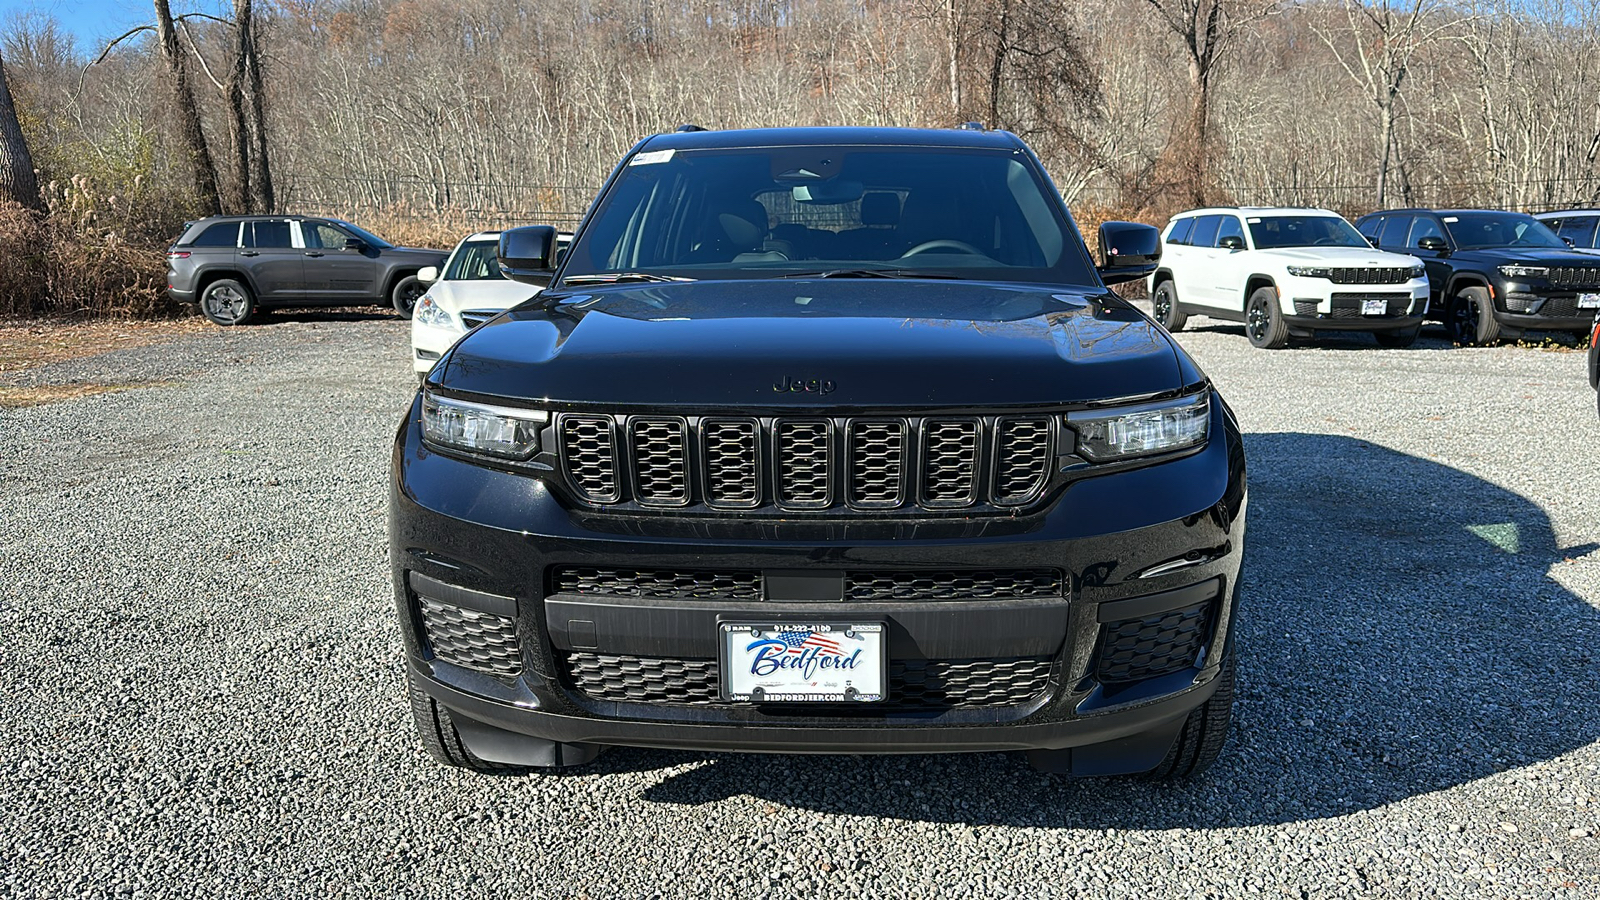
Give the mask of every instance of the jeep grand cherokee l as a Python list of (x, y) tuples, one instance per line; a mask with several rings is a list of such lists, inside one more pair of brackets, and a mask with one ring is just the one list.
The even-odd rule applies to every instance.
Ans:
[(240, 325), (249, 322), (259, 311), (276, 307), (387, 304), (407, 318), (426, 287), (416, 276), (421, 268), (443, 264), (446, 250), (398, 247), (343, 220), (287, 216), (253, 216), (249, 217), (213, 217), (189, 223), (168, 253), (168, 295), (180, 303), (197, 304), (206, 317), (218, 325)]
[[(609, 745), (800, 753), (890, 753), (1025, 750), (1040, 769), (1081, 774), (1192, 775), (1216, 759), (1227, 730), (1235, 666), (1231, 639), (1246, 506), (1244, 455), (1236, 421), (1214, 386), (1165, 331), (1104, 286), (1149, 275), (1160, 253), (1155, 228), (1107, 222), (1099, 270), (1037, 158), (1008, 132), (825, 128), (681, 133), (645, 138), (612, 172), (543, 293), (463, 336), (435, 365), (400, 425), (392, 457), (389, 546), (413, 709), (422, 744), (441, 762), (474, 768), (575, 766)], [(502, 234), (498, 260), (512, 277), (549, 276), (556, 232), (532, 225)]]
[(1324, 209), (1244, 207), (1193, 210), (1173, 217), (1163, 235), (1162, 261), (1149, 286), (1155, 318), (1171, 331), (1181, 330), (1190, 313), (1245, 322), (1247, 337), (1256, 348), (1275, 349), (1285, 346), (1292, 336), (1308, 337), (1317, 330), (1368, 331), (1382, 347), (1408, 347), (1417, 338), (1428, 303), (1428, 285), (1421, 261), (1409, 256), (1377, 251), (1340, 215)]
[(1432, 316), (1441, 317), (1452, 341), (1460, 345), (1485, 345), (1520, 337), (1524, 330), (1545, 330), (1586, 333), (1600, 304), (1600, 259), (1576, 251), (1542, 223), (1527, 214), (1486, 210), (1410, 210), (1376, 212), (1360, 219), (1357, 228), (1380, 248), (1417, 255), (1427, 267), (1432, 299)]

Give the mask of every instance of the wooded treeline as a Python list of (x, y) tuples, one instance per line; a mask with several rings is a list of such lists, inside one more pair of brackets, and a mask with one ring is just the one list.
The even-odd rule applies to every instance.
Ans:
[(1158, 221), (1180, 209), (1211, 202), (1318, 204), (1350, 213), (1403, 204), (1545, 208), (1600, 200), (1600, 9), (1592, 0), (988, 0), (233, 0), (230, 16), (215, 19), (177, 8), (164, 28), (153, 0), (150, 31), (131, 34), (111, 48), (76, 46), (51, 18), (30, 13), (0, 24), (0, 56), (49, 216), (99, 242), (163, 246), (184, 219), (215, 209), (340, 213), (400, 239), (446, 242), (469, 228), (537, 221), (573, 222), (616, 159), (639, 137), (691, 121), (709, 127), (821, 124), (945, 126), (973, 119), (1020, 133), (1038, 151), (1083, 225), (1111, 216)]

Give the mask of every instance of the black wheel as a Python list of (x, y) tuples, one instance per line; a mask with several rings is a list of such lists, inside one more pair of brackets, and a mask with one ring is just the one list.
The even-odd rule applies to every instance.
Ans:
[(1373, 333), (1375, 340), (1381, 347), (1390, 348), (1407, 348), (1416, 342), (1421, 330), (1420, 324), (1415, 327), (1393, 331), (1382, 331)]
[(1154, 769), (1147, 776), (1154, 779), (1180, 779), (1199, 775), (1208, 769), (1218, 758), (1226, 742), (1230, 722), (1235, 684), (1235, 662), (1231, 652), (1219, 676), (1218, 686), (1212, 697), (1190, 714), (1167, 757)]
[(1187, 314), (1180, 309), (1174, 284), (1170, 279), (1158, 284), (1152, 299), (1153, 318), (1170, 332), (1178, 332), (1186, 325)]
[(474, 756), (463, 743), (459, 733), (447, 710), (421, 690), (408, 670), (407, 677), (408, 694), (417, 732), (422, 745), (432, 758), (443, 764), (483, 772), (505, 773), (523, 771), (516, 767), (487, 762)]
[(204, 315), (212, 322), (224, 326), (242, 325), (250, 321), (257, 311), (255, 300), (248, 287), (239, 281), (231, 279), (221, 279), (208, 285), (201, 295), (200, 307)]
[(1246, 334), (1252, 345), (1262, 349), (1278, 349), (1286, 346), (1289, 336), (1288, 329), (1282, 318), (1276, 291), (1273, 287), (1261, 287), (1252, 292), (1246, 305)]
[(391, 293), (391, 303), (396, 312), (405, 318), (410, 319), (416, 303), (427, 290), (427, 286), (414, 275), (403, 278), (396, 283)]
[(1486, 287), (1469, 287), (1461, 290), (1449, 301), (1444, 318), (1447, 332), (1453, 343), (1462, 346), (1489, 346), (1498, 342), (1501, 336), (1501, 329), (1494, 317), (1493, 304)]

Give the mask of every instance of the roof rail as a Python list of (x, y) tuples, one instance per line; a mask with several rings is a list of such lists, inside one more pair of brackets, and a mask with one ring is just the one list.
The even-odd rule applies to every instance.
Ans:
[(958, 130), (980, 131), (986, 131), (987, 129), (983, 122), (975, 121), (967, 121), (957, 126)]
[(678, 126), (675, 130), (676, 133), (684, 133), (701, 132), (709, 130), (704, 127), (697, 124), (689, 123)]

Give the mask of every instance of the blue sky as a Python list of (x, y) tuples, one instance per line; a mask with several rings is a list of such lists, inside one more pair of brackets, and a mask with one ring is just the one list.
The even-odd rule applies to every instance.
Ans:
[[(5, 28), (16, 15), (34, 12), (53, 16), (60, 26), (75, 37), (79, 53), (87, 55), (97, 52), (103, 43), (138, 25), (154, 21), (153, 3), (148, 0), (0, 0), (0, 29)], [(216, 14), (232, 8), (230, 0), (170, 0), (174, 15), (193, 10)]]

